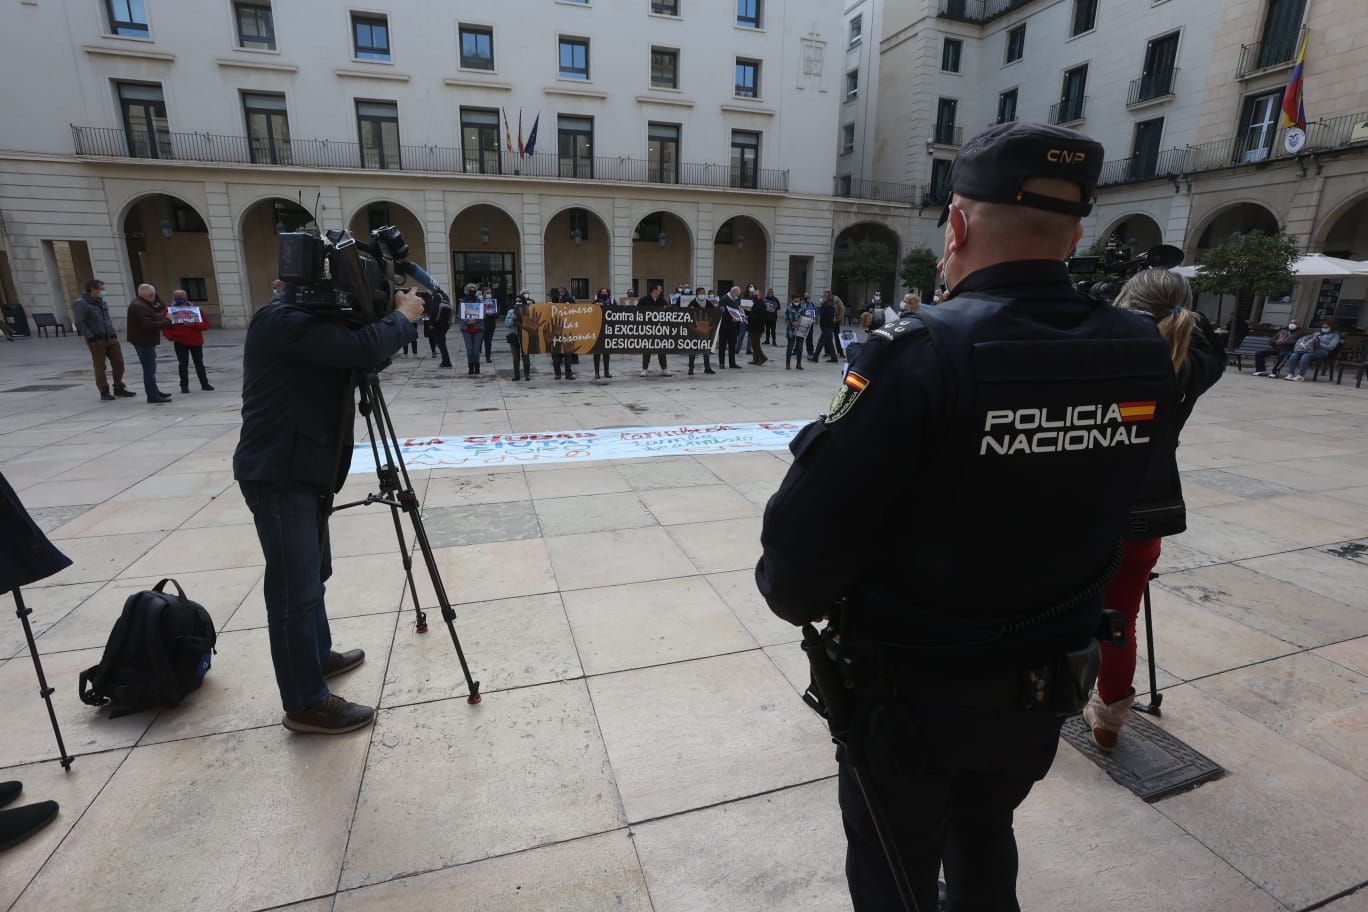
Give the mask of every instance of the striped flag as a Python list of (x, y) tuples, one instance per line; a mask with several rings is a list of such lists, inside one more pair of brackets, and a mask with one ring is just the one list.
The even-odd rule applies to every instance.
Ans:
[(1279, 125), (1284, 128), (1295, 127), (1305, 132), (1307, 121), (1303, 99), (1304, 65), (1307, 46), (1309, 36), (1303, 36), (1294, 67), (1282, 100), (1282, 113)]
[(524, 145), (524, 137), (522, 121), (522, 112), (520, 108), (519, 115), (519, 121), (518, 140), (517, 151), (521, 158), (524, 154), (525, 156)]
[(507, 151), (511, 153), (513, 149), (511, 134), (508, 119), (506, 115), (506, 110), (501, 108), (505, 129), (505, 139)]
[(1117, 404), (1122, 418), (1122, 423), (1131, 423), (1139, 421), (1154, 421), (1157, 401), (1136, 401), (1134, 402), (1121, 402)]

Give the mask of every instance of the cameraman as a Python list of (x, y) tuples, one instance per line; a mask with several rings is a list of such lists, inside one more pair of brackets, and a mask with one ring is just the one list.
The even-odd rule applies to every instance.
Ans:
[[(951, 170), (942, 267), (951, 289), (944, 305), (872, 332), (847, 374), (826, 418), (805, 428), (791, 444), (795, 461), (765, 511), (756, 584), (776, 615), (802, 626), (831, 613), (835, 632), (809, 651), (815, 631), (804, 631), (808, 654), (838, 739), (839, 797), (847, 838), (846, 873), (856, 912), (905, 909), (895, 869), (923, 912), (937, 909), (937, 871), (944, 865), (949, 910), (1017, 910), (1013, 812), (1053, 763), (1063, 716), (1083, 708), (1097, 672), (1104, 586), (1119, 563), (1126, 518), (1153, 455), (1172, 440), (1177, 391), (1172, 363), (1152, 320), (1084, 297), (1074, 290), (1064, 261), (1081, 237), (1103, 162), (1103, 146), (1074, 131), (1041, 124), (1012, 122), (990, 128), (963, 146)], [(888, 544), (899, 559), (869, 566), (812, 561), (808, 529), (843, 527)], [(884, 486), (855, 509), (829, 495), (833, 484), (872, 463), (923, 481)], [(907, 518), (922, 514), (951, 518), (931, 539)]]
[(341, 653), (333, 651), (324, 601), (325, 583), (331, 574), (328, 520), (333, 496), (345, 483), (352, 457), (356, 372), (376, 368), (417, 337), (414, 323), (423, 313), (423, 301), (415, 294), (401, 291), (394, 296), (395, 311), (379, 321), (355, 329), (294, 304), (293, 288), (284, 297), (265, 306), (252, 317), (245, 342), (241, 437), (233, 459), (234, 476), (252, 513), (266, 563), (264, 589), (272, 660), (285, 714), (282, 724), (291, 731), (336, 734), (363, 727), (373, 720), (374, 708), (348, 702), (330, 692), (325, 679), (355, 668), (365, 659), (360, 648)]

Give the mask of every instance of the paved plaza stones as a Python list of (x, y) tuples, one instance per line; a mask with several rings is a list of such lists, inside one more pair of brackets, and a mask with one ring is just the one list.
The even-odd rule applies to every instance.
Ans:
[[(238, 431), (241, 333), (217, 332), (206, 352), (216, 393), (191, 392), (153, 410), (138, 399), (100, 404), (78, 340), (38, 338), (0, 347), (0, 467), (74, 566), (27, 592), (68, 747), (79, 755), (70, 774), (61, 772), (16, 618), (0, 616), (0, 778), (24, 780), (26, 800), (58, 799), (62, 814), (34, 840), (0, 855), (0, 909), (29, 910), (479, 910), (824, 912), (847, 909), (832, 749), (819, 721), (797, 699), (807, 674), (796, 630), (770, 616), (751, 581), (762, 506), (787, 469), (787, 452), (661, 458), (566, 467), (506, 466), (415, 473), (439, 561), (484, 703), (471, 708), (445, 630), (417, 635), (388, 516), (381, 507), (346, 512), (334, 522), (335, 573), (328, 597), (337, 643), (367, 649), (367, 663), (335, 684), (343, 696), (380, 705), (375, 729), (330, 739), (284, 732), (267, 649), (260, 551), (229, 466)], [(1192, 528), (1166, 545), (1153, 595), (1164, 728), (1225, 767), (1225, 778), (1150, 806), (1136, 799), (1067, 745), (1017, 817), (1023, 909), (1255, 912), (1368, 909), (1368, 805), (1368, 389), (1265, 381), (1232, 371), (1199, 405), (1180, 452)], [(418, 436), (783, 419), (823, 412), (837, 383), (830, 365), (798, 374), (772, 365), (705, 376), (555, 383), (546, 364), (532, 384), (512, 384), (506, 349), (499, 345), (495, 368), (477, 379), (438, 370), (432, 359), (399, 359), (384, 377), (399, 433)], [(110, 720), (77, 701), (76, 674), (95, 662), (124, 598), (169, 574), (209, 609), (222, 633), (205, 687), (176, 709)], [(865, 560), (842, 529), (813, 530), (814, 558)], [(898, 472), (848, 479), (836, 492), (852, 501)], [(908, 516), (931, 537), (946, 517)], [(64, 386), (53, 392), (7, 392), (30, 383)], [(368, 492), (358, 476), (343, 496)]]

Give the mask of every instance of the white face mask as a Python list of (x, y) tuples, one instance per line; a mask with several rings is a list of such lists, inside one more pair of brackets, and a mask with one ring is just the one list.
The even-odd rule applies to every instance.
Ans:
[(1293, 322), (1288, 324), (1288, 329), (1295, 331), (1298, 327), (1297, 323)]

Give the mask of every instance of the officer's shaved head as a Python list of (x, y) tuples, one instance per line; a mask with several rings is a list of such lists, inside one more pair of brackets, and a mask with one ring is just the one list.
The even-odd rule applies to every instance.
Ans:
[[(1083, 235), (1082, 220), (1077, 216), (1016, 204), (992, 203), (971, 199), (954, 194), (945, 231), (945, 256), (943, 260), (947, 283), (952, 287), (965, 275), (1000, 262), (1031, 259), (1064, 260), (1070, 255)], [(1021, 185), (1023, 191), (1064, 200), (1079, 201), (1082, 191), (1075, 182), (1056, 178), (1029, 178)]]

